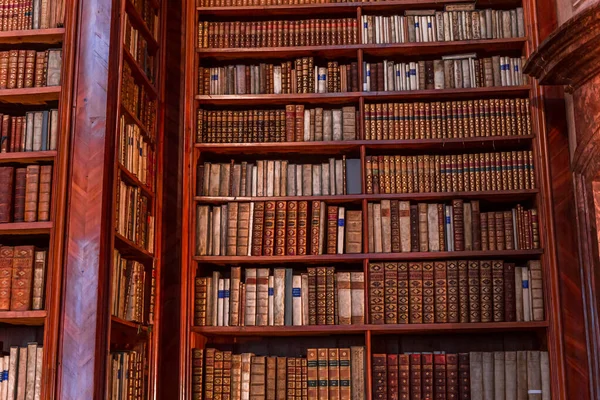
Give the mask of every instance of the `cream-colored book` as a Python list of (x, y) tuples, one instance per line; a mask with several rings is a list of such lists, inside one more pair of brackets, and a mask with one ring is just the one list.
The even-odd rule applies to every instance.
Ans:
[(490, 352), (482, 352), (482, 366), (483, 388), (483, 400), (494, 400), (494, 353)]
[(323, 109), (323, 141), (332, 141), (333, 139), (333, 126), (332, 122), (333, 118), (332, 114), (332, 110), (325, 109), (324, 111)]
[(258, 160), (257, 163), (257, 188), (256, 192), (257, 192), (256, 196), (263, 197), (265, 196), (265, 190), (264, 183), (265, 175), (266, 171), (265, 162), (264, 160)]
[(279, 184), (280, 190), (279, 195), (282, 196), (288, 196), (287, 191), (288, 168), (288, 162), (287, 160), (283, 160), (279, 162), (281, 166), (280, 173), (280, 186)]
[(337, 254), (344, 254), (345, 232), (345, 207), (338, 207), (338, 219), (337, 242)]
[(374, 203), (368, 203), (367, 208), (367, 213), (368, 227), (367, 225), (368, 233), (368, 251), (371, 253), (375, 252), (374, 237)]
[(287, 191), (287, 196), (296, 196), (296, 165), (294, 164), (288, 164), (287, 167), (287, 183), (286, 187)]
[(310, 131), (311, 133), (310, 124), (310, 110), (306, 109), (305, 108), (304, 115), (304, 125), (303, 140), (306, 142), (310, 141)]
[(251, 353), (242, 353), (241, 370), (241, 400), (250, 400), (250, 379), (251, 361), (253, 354)]
[(19, 347), (15, 346), (11, 346), (10, 349), (9, 362), (8, 373), (7, 398), (12, 400), (15, 399), (17, 392), (17, 378), (19, 363)]
[(296, 165), (296, 196), (300, 196), (307, 195), (307, 194), (303, 192), (303, 167), (301, 164), (297, 164), (299, 165)]
[(302, 325), (309, 325), (309, 317), (308, 294), (308, 274), (304, 272), (301, 276), (301, 286), (302, 308)]
[(321, 169), (319, 165), (313, 165), (312, 168), (312, 195), (317, 196), (323, 195), (322, 194), (322, 173)]
[(440, 244), (438, 224), (438, 215), (437, 204), (427, 204), (427, 211), (428, 237), (429, 251), (440, 251)]
[(493, 382), (494, 392), (493, 400), (506, 400), (505, 395), (505, 387), (506, 383), (505, 374), (505, 352), (493, 352), (494, 362), (494, 378)]
[(266, 163), (266, 183), (267, 181), (266, 190), (266, 196), (270, 197), (274, 196), (275, 172), (275, 161), (269, 159)]
[(217, 256), (221, 255), (221, 208), (218, 206), (214, 206), (212, 213), (212, 238), (211, 236), (212, 242), (212, 255)]
[(278, 197), (282, 195), (280, 190), (282, 190), (281, 183), (282, 161), (278, 160), (274, 160), (274, 171), (273, 175), (274, 175), (273, 181), (274, 179), (273, 186), (273, 196), (277, 196)]
[(309, 196), (313, 195), (313, 166), (310, 164), (302, 164), (302, 192), (304, 196)]
[(364, 290), (365, 281), (364, 280), (364, 272), (351, 272), (350, 275), (351, 303), (351, 324), (364, 324), (365, 318)]
[(331, 194), (330, 189), (330, 174), (329, 163), (324, 163), (322, 164), (321, 165), (321, 189), (322, 195), (327, 196)]
[(244, 309), (245, 316), (244, 321), (246, 326), (256, 326), (257, 296), (257, 268), (247, 268), (245, 271), (245, 279), (246, 277), (245, 286), (246, 293), (245, 300), (245, 311)]
[(350, 325), (352, 318), (352, 304), (351, 281), (350, 272), (338, 272), (336, 279), (337, 286), (338, 308), (338, 319), (340, 325)]
[(380, 253), (383, 251), (382, 236), (382, 231), (381, 208), (381, 204), (377, 203), (373, 204), (374, 236), (374, 253)]
[(274, 276), (272, 275), (268, 277), (268, 326), (273, 326), (274, 324)]
[(217, 311), (217, 326), (224, 326), (224, 309), (223, 311), (224, 305), (224, 280), (225, 279), (222, 278), (218, 279), (218, 284)]
[[(341, 160), (335, 160), (335, 194), (338, 195), (343, 195), (344, 193), (343, 180), (344, 174), (345, 176), (343, 169), (343, 160), (339, 159)], [(331, 175), (331, 170), (330, 173)]]
[(541, 384), (542, 382), (542, 400), (551, 400), (551, 388), (550, 379), (549, 360), (549, 356), (547, 351), (541, 351), (540, 354)]
[(381, 219), (381, 231), (382, 251), (385, 253), (391, 253), (391, 204), (390, 200), (382, 200), (380, 205)]
[(410, 221), (410, 201), (399, 201), (399, 216), (400, 234), (401, 252), (411, 252), (411, 235), (410, 228), (411, 230)]
[(335, 195), (336, 193), (336, 177), (335, 175), (336, 171), (335, 169), (336, 167), (334, 158), (331, 158), (327, 161), (329, 161), (329, 190), (331, 195)]
[(514, 351), (508, 351), (504, 353), (504, 380), (505, 400), (517, 400), (517, 353)]
[(257, 268), (256, 289), (256, 326), (267, 326), (268, 322), (268, 286), (269, 268)]
[(483, 400), (483, 392), (484, 388), (483, 383), (484, 379), (483, 372), (483, 353), (479, 352), (469, 352), (470, 374), (471, 400)]
[(274, 324), (276, 326), (283, 326), (285, 322), (284, 318), (285, 312), (285, 268), (274, 268), (274, 294), (273, 298), (274, 306), (273, 304)]
[(258, 196), (258, 168), (257, 164), (252, 166), (251, 183), (251, 190), (250, 192), (252, 197), (254, 197)]
[(340, 109), (335, 109), (331, 111), (333, 112), (332, 113), (333, 134), (332, 139), (334, 141), (340, 141), (343, 139), (342, 124), (342, 110)]
[(301, 326), (302, 324), (303, 313), (302, 310), (302, 299), (301, 295), (302, 289), (302, 279), (300, 275), (294, 275), (292, 278), (292, 304), (293, 308), (292, 313), (292, 320), (294, 326)]
[(224, 279), (223, 298), (223, 326), (230, 326), (230, 303), (231, 283), (231, 279)]

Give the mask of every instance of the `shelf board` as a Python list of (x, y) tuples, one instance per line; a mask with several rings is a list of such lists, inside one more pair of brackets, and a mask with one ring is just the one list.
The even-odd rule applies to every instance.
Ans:
[(57, 155), (57, 151), (37, 151), (33, 152), (20, 152), (0, 153), (0, 163), (31, 163), (45, 161), (53, 161)]
[(135, 186), (140, 188), (144, 194), (152, 200), (154, 197), (154, 193), (147, 185), (142, 183), (139, 178), (129, 171), (122, 165), (118, 162), (118, 167), (121, 172), (121, 179), (127, 183)]
[(329, 204), (360, 204), (365, 195), (360, 194), (356, 194), (354, 195), (344, 195), (322, 196), (295, 196), (263, 197), (221, 197), (199, 196), (194, 198), (195, 201), (201, 203), (209, 203), (214, 204), (230, 202), (270, 201), (312, 201), (314, 200), (325, 201)]
[(131, 68), (133, 74), (137, 81), (141, 81), (142, 83), (150, 93), (150, 94), (153, 99), (157, 97), (158, 94), (155, 85), (149, 80), (147, 76), (138, 63), (127, 49), (123, 47), (124, 58)]
[(14, 325), (38, 326), (42, 326), (45, 324), (45, 320), (47, 316), (47, 311), (43, 310), (31, 310), (29, 311), (0, 311), (0, 323)]
[(350, 57), (355, 58), (359, 49), (363, 50), (364, 56), (379, 57), (412, 56), (420, 55), (451, 54), (475, 51), (488, 54), (509, 51), (521, 51), (528, 38), (503, 38), (501, 39), (467, 40), (463, 41), (410, 43), (378, 44), (358, 44), (336, 45), (304, 46), (268, 47), (248, 48), (199, 48), (195, 50), (202, 59), (209, 58), (222, 61), (249, 57), (254, 59), (261, 58), (301, 57), (309, 55), (317, 57), (336, 58)]
[(130, 18), (130, 22), (132, 23), (133, 27), (140, 31), (148, 43), (150, 49), (156, 51), (159, 47), (157, 42), (152, 33), (149, 29), (142, 17), (137, 10), (131, 1), (132, 0), (125, 0), (126, 7), (126, 11)]
[(154, 143), (154, 135), (151, 134), (143, 123), (132, 113), (122, 104), (121, 105), (122, 113), (128, 120), (136, 125), (140, 130), (142, 134), (148, 143), (149, 142), (153, 147)]
[(53, 45), (60, 44), (63, 40), (65, 29), (63, 28), (53, 28), (51, 29), (35, 29), (15, 31), (8, 31), (0, 32), (0, 45), (7, 44), (36, 44)]
[(252, 143), (201, 143), (195, 144), (196, 148), (203, 152), (207, 152), (224, 154), (233, 153), (237, 154), (250, 152), (255, 153), (297, 153), (320, 154), (327, 154), (335, 152), (354, 150), (358, 149), (360, 144), (359, 141), (327, 141), (325, 142), (274, 142)]
[(363, 260), (378, 261), (390, 260), (401, 261), (437, 260), (458, 259), (521, 259), (538, 258), (543, 252), (542, 248), (532, 250), (459, 251), (447, 252), (418, 252), (396, 253), (373, 253), (330, 255), (321, 255), (315, 256), (311, 255), (301, 256), (196, 256), (192, 258), (198, 262), (218, 265), (235, 264), (267, 264), (290, 263), (303, 263), (307, 264), (322, 263), (335, 263), (362, 262)]
[(140, 262), (147, 263), (152, 262), (154, 258), (153, 254), (138, 245), (117, 232), (115, 232), (115, 247), (122, 255), (127, 257), (132, 258)]
[(150, 337), (148, 327), (142, 324), (122, 319), (115, 316), (111, 316), (111, 325), (110, 340), (111, 348), (116, 349), (130, 349), (136, 344), (146, 340)]
[(258, 94), (236, 95), (196, 95), (195, 97), (198, 102), (217, 106), (240, 105), (275, 105), (298, 104), (356, 104), (362, 96), (366, 102), (373, 102), (415, 100), (444, 100), (472, 98), (488, 98), (496, 96), (512, 97), (517, 96), (528, 96), (531, 86), (525, 85), (523, 86), (489, 87), (462, 89), (437, 89), (406, 91), (382, 92), (356, 92), (334, 93), (284, 94)]
[(0, 235), (34, 235), (49, 234), (53, 226), (53, 223), (49, 221), (43, 222), (20, 222), (4, 223), (0, 224)]
[[(200, 16), (222, 17), (225, 16), (259, 16), (257, 17), (291, 15), (295, 16), (304, 15), (306, 16), (339, 14), (355, 12), (358, 6), (362, 8), (363, 14), (378, 11), (389, 11), (394, 10), (398, 11), (408, 9), (433, 9), (442, 10), (446, 4), (461, 3), (468, 3), (468, 0), (460, 0), (456, 1), (452, 0), (425, 0), (421, 1), (417, 0), (389, 0), (391, 1), (367, 2), (353, 2), (325, 3), (294, 5), (245, 6), (227, 7), (197, 7)], [(477, 2), (479, 8), (492, 5), (500, 7), (516, 6), (521, 3), (516, 0), (481, 0)]]
[(354, 325), (320, 325), (298, 326), (255, 326), (233, 327), (193, 326), (190, 331), (206, 336), (220, 337), (225, 336), (239, 337), (248, 336), (267, 336), (278, 337), (303, 336), (350, 335), (363, 334), (368, 331), (375, 335), (400, 334), (429, 334), (474, 332), (481, 333), (511, 331), (517, 332), (521, 331), (544, 330), (549, 326), (546, 320), (537, 322), (501, 322), (479, 323), (447, 323), (425, 324)]
[(29, 105), (42, 105), (52, 101), (58, 101), (61, 91), (61, 86), (51, 86), (49, 87), (23, 88), (15, 89), (4, 89), (0, 90), (0, 103), (5, 103)]

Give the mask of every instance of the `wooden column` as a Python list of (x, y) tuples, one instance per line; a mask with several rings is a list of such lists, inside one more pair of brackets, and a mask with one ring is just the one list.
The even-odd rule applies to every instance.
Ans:
[(104, 332), (107, 314), (102, 309), (106, 303), (104, 296), (108, 295), (108, 286), (105, 280), (110, 213), (111, 153), (112, 138), (107, 137), (108, 127), (113, 126), (116, 110), (107, 109), (107, 99), (115, 85), (116, 75), (109, 74), (111, 51), (118, 50), (110, 48), (111, 26), (118, 19), (111, 0), (86, 0), (81, 2), (77, 23), (78, 29), (75, 59), (71, 162), (71, 169), (68, 189), (69, 203), (67, 219), (67, 237), (65, 249), (61, 329), (57, 398), (66, 400), (101, 399), (105, 380), (106, 340), (99, 332)]

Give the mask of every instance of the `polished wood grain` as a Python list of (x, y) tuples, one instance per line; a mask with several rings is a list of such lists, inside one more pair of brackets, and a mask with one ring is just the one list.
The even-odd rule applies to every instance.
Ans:
[(0, 224), (0, 235), (31, 235), (50, 234), (51, 228), (52, 230), (53, 223), (49, 221), (45, 221), (43, 222), (22, 222), (4, 223)]
[(43, 105), (49, 102), (58, 101), (61, 91), (61, 86), (52, 86), (50, 87), (24, 88), (12, 89), (4, 89), (0, 90), (0, 103), (20, 104), (27, 105)]
[(5, 163), (13, 163), (26, 164), (40, 162), (53, 161), (57, 155), (57, 151), (33, 151), (31, 152), (22, 152), (0, 153), (0, 164)]
[(38, 29), (15, 31), (6, 31), (0, 32), (0, 45), (7, 44), (33, 44), (56, 45), (62, 43), (65, 33), (65, 28), (52, 28), (50, 29)]
[(43, 326), (45, 323), (47, 315), (47, 312), (43, 310), (33, 310), (31, 311), (0, 311), (0, 323), (5, 324), (15, 325), (36, 326)]

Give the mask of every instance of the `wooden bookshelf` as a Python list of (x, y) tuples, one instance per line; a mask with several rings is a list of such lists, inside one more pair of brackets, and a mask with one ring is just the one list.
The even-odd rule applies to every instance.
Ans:
[[(357, 337), (366, 348), (366, 399), (371, 400), (373, 389), (370, 360), (379, 340), (429, 335), (444, 338), (445, 342), (466, 344), (468, 334), (478, 337), (470, 345), (473, 351), (490, 351), (485, 338), (510, 342), (513, 349), (530, 349), (532, 342), (537, 350), (549, 350), (551, 360), (560, 360), (560, 342), (555, 326), (558, 317), (550, 299), (558, 295), (553, 272), (553, 240), (545, 228), (550, 223), (547, 208), (550, 200), (548, 182), (541, 178), (547, 165), (540, 161), (546, 151), (544, 113), (536, 83), (515, 86), (380, 92), (363, 92), (290, 94), (197, 95), (197, 68), (236, 64), (286, 60), (304, 56), (312, 56), (330, 61), (351, 59), (358, 62), (359, 78), (363, 75), (362, 61), (393, 56), (412, 60), (431, 59), (435, 56), (472, 52), (482, 55), (528, 56), (537, 42), (535, 0), (489, 0), (477, 3), (477, 8), (506, 9), (523, 6), (525, 15), (525, 38), (418, 43), (256, 48), (197, 48), (197, 20), (219, 21), (314, 18), (358, 18), (366, 14), (399, 14), (408, 9), (443, 9), (445, 5), (456, 1), (432, 1), (398, 0), (375, 2), (228, 7), (199, 7), (195, 1), (187, 0), (185, 10), (185, 84), (183, 186), (181, 316), (182, 322), (180, 362), (184, 385), (180, 399), (191, 399), (191, 349), (230, 345), (239, 350), (246, 341), (269, 341), (281, 337), (291, 342), (309, 337), (314, 348), (326, 337)], [(220, 271), (226, 275), (230, 266), (274, 268), (283, 267), (304, 271), (307, 266), (333, 266), (365, 272), (365, 317), (368, 322), (368, 267), (370, 262), (445, 260), (484, 260), (505, 260), (522, 264), (529, 260), (541, 260), (544, 282), (545, 320), (532, 322), (450, 323), (429, 324), (269, 326), (194, 326), (194, 300), (195, 278), (209, 276), (212, 271)], [(457, 251), (390, 253), (368, 253), (367, 232), (363, 238), (363, 254), (287, 256), (199, 256), (195, 254), (196, 208), (198, 204), (218, 205), (233, 202), (288, 200), (320, 200), (332, 205), (343, 204), (363, 212), (362, 227), (367, 229), (367, 202), (394, 199), (415, 202), (448, 202), (453, 199), (474, 200), (505, 210), (520, 201), (538, 209), (541, 248), (532, 250)], [(366, 194), (365, 156), (373, 154), (451, 154), (531, 149), (534, 155), (537, 187), (533, 189), (432, 193)], [(362, 194), (325, 196), (242, 197), (196, 196), (196, 164), (205, 160), (227, 163), (231, 160), (286, 159), (328, 155), (332, 157), (349, 154), (360, 159), (362, 167)], [(532, 134), (517, 136), (491, 136), (441, 139), (365, 140), (363, 105), (373, 103), (472, 100), (529, 98), (530, 104)], [(359, 117), (356, 141), (322, 142), (196, 143), (196, 113), (199, 108), (211, 110), (233, 110), (283, 107), (289, 104), (311, 107), (355, 106)], [(552, 383), (553, 397), (561, 398), (561, 383)], [(560, 373), (552, 367), (551, 380), (560, 382)], [(428, 351), (445, 350), (432, 347)]]
[(52, 151), (10, 152), (0, 154), (0, 166), (8, 165), (21, 167), (31, 164), (52, 165), (52, 179), (49, 221), (39, 222), (17, 222), (0, 224), (0, 244), (11, 245), (34, 245), (40, 249), (47, 250), (43, 310), (15, 311), (0, 311), (1, 338), (6, 352), (10, 346), (26, 346), (27, 342), (34, 341), (43, 346), (41, 400), (56, 399), (57, 368), (59, 353), (62, 284), (63, 280), (63, 254), (66, 237), (65, 220), (67, 213), (67, 190), (69, 177), (71, 113), (73, 105), (74, 68), (77, 19), (76, 7), (65, 7), (64, 27), (0, 32), (0, 44), (2, 50), (15, 49), (29, 49), (42, 50), (62, 48), (62, 66), (60, 86), (8, 89), (0, 90), (0, 113), (23, 116), (25, 112), (58, 108), (57, 150)]
[[(116, 50), (116, 56), (112, 59), (119, 68), (114, 70), (117, 75), (116, 94), (109, 102), (116, 113), (115, 125), (111, 127), (113, 141), (112, 166), (110, 240), (107, 270), (108, 294), (103, 308), (107, 321), (105, 333), (107, 340), (105, 360), (109, 359), (106, 369), (107, 383), (112, 370), (110, 353), (135, 351), (144, 354), (143, 367), (143, 399), (155, 398), (158, 379), (156, 372), (159, 323), (160, 277), (160, 227), (162, 188), (161, 184), (162, 164), (161, 160), (163, 123), (160, 105), (164, 90), (162, 86), (164, 81), (163, 21), (167, 2), (148, 1), (149, 13), (156, 15), (155, 23), (159, 25), (153, 33), (132, 0), (121, 0), (117, 3), (120, 10), (120, 17), (116, 26), (117, 34), (111, 44)], [(112, 282), (123, 277), (116, 277), (115, 252), (119, 253), (122, 259), (142, 264), (145, 277), (144, 285), (141, 289), (141, 320), (133, 321), (114, 315), (113, 304), (115, 293)], [(139, 190), (139, 195), (147, 200), (148, 215), (154, 217), (154, 229), (145, 219), (147, 240), (146, 246), (118, 231), (120, 182)], [(147, 168), (142, 174), (151, 169), (154, 183), (146, 182), (120, 161), (119, 155), (125, 143), (121, 143), (120, 137), (122, 133), (121, 118), (139, 130), (141, 140), (154, 155), (154, 161), (150, 163), (150, 156), (146, 154)], [(154, 57), (153, 73), (155, 81), (151, 81), (126, 45), (126, 29), (127, 19), (133, 29), (138, 30), (139, 40), (146, 40), (148, 55)], [(132, 110), (123, 100), (124, 70), (128, 66), (134, 83), (140, 88), (136, 102), (139, 110)], [(148, 106), (139, 96), (142, 91), (151, 99), (156, 101), (156, 108), (149, 112), (156, 117), (152, 128), (143, 117), (141, 109)]]

